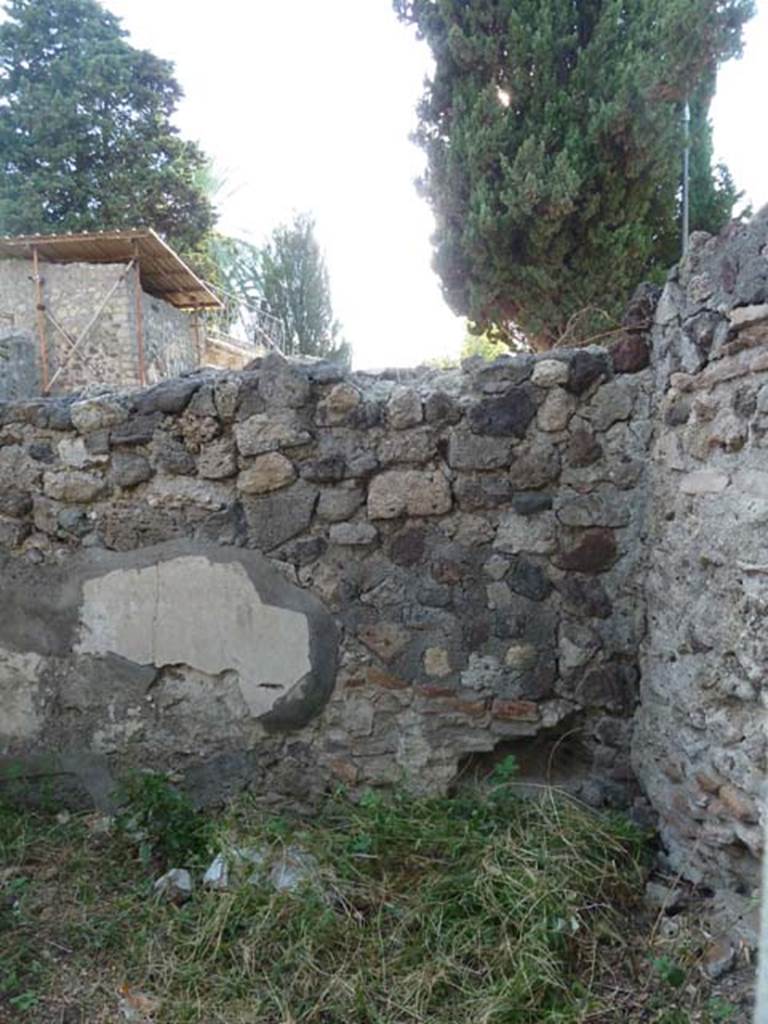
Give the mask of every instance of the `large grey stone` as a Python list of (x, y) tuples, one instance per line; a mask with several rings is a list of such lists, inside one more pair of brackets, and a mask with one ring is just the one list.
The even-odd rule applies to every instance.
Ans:
[(152, 439), (156, 430), (160, 427), (164, 417), (159, 413), (152, 413), (143, 415), (133, 415), (113, 428), (110, 433), (111, 443), (115, 445), (141, 445), (149, 443)]
[(477, 435), (465, 430), (452, 430), (449, 437), (448, 454), (448, 462), (451, 467), (460, 470), (485, 470), (501, 468), (509, 465), (512, 457), (512, 442), (505, 439)]
[(309, 526), (317, 502), (318, 490), (300, 481), (276, 493), (260, 497), (252, 496), (244, 496), (242, 502), (246, 520), (248, 537), (250, 545), (266, 552), (270, 551), (299, 534)]
[(201, 381), (197, 378), (177, 378), (168, 381), (164, 381), (145, 391), (133, 396), (133, 405), (137, 413), (142, 414), (160, 413), (167, 414), (176, 414), (183, 411), (196, 391), (200, 387)]
[(462, 409), (456, 398), (442, 391), (430, 392), (426, 399), (424, 407), (426, 420), (428, 424), (439, 426), (456, 424), (462, 419)]
[(235, 474), (237, 470), (237, 458), (234, 444), (231, 437), (223, 437), (202, 445), (197, 460), (197, 471), (200, 476), (209, 479), (224, 479)]
[(500, 396), (481, 400), (469, 409), (468, 418), (471, 428), (475, 433), (494, 436), (514, 436), (520, 438), (525, 436), (528, 426), (536, 413), (536, 407), (529, 386), (510, 387)]
[(556, 564), (563, 569), (583, 573), (603, 572), (616, 561), (619, 553), (614, 531), (603, 528), (596, 528), (578, 531), (574, 531), (572, 535), (561, 537), (561, 548), (555, 560)]
[(546, 442), (542, 443), (532, 443), (516, 449), (509, 473), (509, 478), (515, 490), (538, 489), (550, 483), (556, 479), (560, 471), (560, 456), (557, 447)]
[(547, 358), (536, 362), (534, 366), (530, 382), (540, 387), (551, 388), (567, 383), (569, 376), (569, 367), (567, 361)]
[(351, 517), (360, 506), (365, 498), (362, 491), (359, 487), (326, 489), (321, 491), (317, 507), (318, 518), (329, 522), (341, 522)]
[(122, 423), (128, 416), (128, 410), (125, 404), (116, 398), (108, 396), (103, 396), (75, 402), (70, 406), (70, 416), (73, 425), (78, 432), (85, 433)]
[(317, 405), (316, 422), (321, 425), (332, 426), (345, 424), (358, 409), (363, 401), (359, 390), (348, 382), (340, 382), (332, 387), (323, 400)]
[(162, 472), (173, 475), (183, 475), (194, 474), (196, 467), (195, 458), (182, 442), (176, 438), (164, 432), (158, 432), (154, 437), (151, 451), (154, 464)]
[(329, 539), (332, 544), (343, 546), (368, 546), (375, 543), (378, 538), (378, 531), (371, 523), (361, 522), (353, 523), (340, 523), (332, 525), (329, 532)]
[(556, 520), (552, 512), (544, 512), (534, 517), (522, 516), (512, 512), (507, 512), (501, 518), (494, 545), (496, 549), (513, 554), (526, 553), (548, 554), (554, 551), (557, 543)]
[(387, 421), (391, 429), (400, 430), (415, 426), (421, 423), (423, 419), (423, 408), (420, 395), (415, 389), (400, 387), (394, 390), (387, 403), (386, 411)]
[(575, 397), (560, 387), (556, 387), (549, 391), (537, 414), (537, 423), (540, 429), (547, 432), (558, 432), (564, 430), (567, 426), (576, 409), (577, 403)]
[(406, 470), (382, 472), (371, 481), (368, 493), (368, 515), (370, 519), (390, 519), (406, 514), (416, 517), (442, 515), (450, 511), (452, 503), (450, 488), (445, 476), (439, 470), (427, 471)]
[(241, 493), (250, 495), (261, 494), (279, 490), (287, 486), (295, 480), (297, 475), (293, 463), (279, 452), (269, 452), (256, 458), (253, 462), (241, 471), (237, 480), (237, 488)]
[(261, 366), (258, 389), (261, 396), (267, 404), (281, 409), (302, 407), (309, 400), (310, 386), (306, 375), (280, 355), (270, 352), (264, 359)]
[(110, 477), (114, 483), (121, 487), (133, 487), (148, 480), (152, 475), (152, 470), (148, 460), (143, 456), (125, 453), (117, 453), (113, 456)]
[(581, 494), (565, 491), (561, 492), (556, 504), (556, 510), (559, 521), (568, 526), (577, 527), (599, 526), (612, 527), (626, 526), (630, 520), (630, 500), (626, 493), (619, 490), (610, 484), (606, 484), (589, 493)]
[(58, 443), (57, 448), (58, 455), (62, 462), (69, 467), (77, 469), (82, 469), (107, 462), (109, 457), (105, 454), (95, 454), (89, 450), (81, 436), (74, 438), (64, 438)]
[(194, 478), (156, 475), (150, 482), (145, 492), (146, 501), (151, 506), (172, 509), (183, 509), (193, 505), (202, 509), (217, 510), (224, 508), (234, 498), (234, 490), (231, 484)]
[(610, 358), (605, 350), (598, 349), (594, 348), (576, 350), (571, 353), (569, 376), (567, 387), (574, 394), (581, 395), (590, 389), (596, 382), (605, 380), (610, 376), (611, 370)]
[(455, 481), (453, 487), (458, 505), (463, 510), (472, 512), (482, 510), (503, 507), (511, 502), (513, 494), (513, 486), (508, 477), (500, 477), (494, 474), (486, 474), (468, 475), (460, 474)]
[(603, 384), (597, 391), (588, 407), (581, 414), (590, 421), (594, 430), (602, 432), (608, 429), (616, 422), (627, 420), (631, 414), (634, 402), (634, 379), (620, 377)]
[(429, 430), (404, 430), (396, 435), (384, 438), (378, 446), (378, 459), (382, 466), (400, 463), (407, 464), (423, 464), (431, 460), (437, 454), (437, 450), (434, 437)]
[(79, 503), (88, 503), (93, 501), (104, 494), (106, 490), (106, 481), (101, 476), (81, 471), (62, 471), (58, 472), (47, 472), (44, 477), (44, 491), (47, 496), (60, 501)]
[(312, 440), (312, 436), (293, 412), (276, 410), (269, 413), (256, 414), (234, 426), (238, 450), (244, 455), (257, 455), (276, 450), (301, 446)]

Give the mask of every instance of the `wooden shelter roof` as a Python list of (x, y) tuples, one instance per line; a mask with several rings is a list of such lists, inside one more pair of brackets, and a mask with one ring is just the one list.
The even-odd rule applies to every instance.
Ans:
[(138, 254), (142, 287), (146, 292), (164, 300), (179, 308), (220, 308), (221, 302), (215, 294), (153, 230), (149, 229), (128, 230), (52, 235), (0, 236), (0, 257), (31, 258), (35, 248), (41, 260), (58, 263), (113, 263), (128, 262)]

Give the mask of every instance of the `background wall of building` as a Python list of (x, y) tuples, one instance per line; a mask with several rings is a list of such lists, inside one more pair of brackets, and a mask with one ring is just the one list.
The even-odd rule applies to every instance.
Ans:
[[(196, 369), (200, 361), (191, 313), (177, 308), (162, 300), (144, 293), (142, 298), (145, 344), (146, 380), (149, 385)], [(135, 305), (131, 305), (131, 324), (135, 323)]]
[[(121, 264), (57, 263), (40, 263), (43, 286), (43, 302), (68, 336), (69, 340), (47, 319), (46, 326), (50, 379), (63, 366), (53, 388), (53, 393), (67, 393), (93, 386), (120, 388), (139, 387), (139, 364), (135, 312), (135, 273)], [(188, 314), (159, 299), (143, 294), (146, 370), (149, 383), (193, 369), (198, 365)], [(30, 260), (0, 259), (0, 314), (11, 316), (16, 327), (35, 336), (37, 349), (37, 301)], [(118, 286), (85, 339), (69, 360), (70, 344), (78, 338), (100, 308), (117, 281)], [(28, 398), (37, 392), (26, 391)]]
[(40, 387), (39, 376), (38, 354), (35, 339), (30, 331), (9, 326), (5, 327), (0, 321), (0, 401), (16, 400), (39, 392)]

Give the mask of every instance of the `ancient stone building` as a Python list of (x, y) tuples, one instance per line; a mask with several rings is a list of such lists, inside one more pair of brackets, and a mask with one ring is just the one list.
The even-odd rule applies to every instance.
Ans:
[(513, 752), (524, 784), (557, 783), (592, 805), (653, 810), (674, 865), (686, 875), (750, 892), (756, 883), (762, 843), (760, 794), (766, 771), (766, 614), (768, 610), (768, 211), (716, 238), (694, 235), (689, 255), (613, 346), (471, 361), (459, 369), (347, 374), (331, 364), (267, 357), (245, 372), (203, 372), (134, 392), (0, 404), (0, 763), (70, 781), (72, 795), (104, 802), (120, 773), (133, 765), (172, 769), (205, 801), (247, 786), (269, 800), (309, 803), (340, 782), (349, 787), (404, 785), (438, 792)]
[(154, 383), (207, 365), (240, 368), (258, 351), (233, 339), (214, 338), (202, 313), (222, 308), (220, 300), (153, 231), (140, 231), (8, 238), (0, 239), (0, 399), (67, 393), (95, 386), (128, 389)]

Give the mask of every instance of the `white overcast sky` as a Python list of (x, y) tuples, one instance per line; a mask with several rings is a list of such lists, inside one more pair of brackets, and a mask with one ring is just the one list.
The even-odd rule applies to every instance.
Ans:
[[(415, 124), (415, 107), (430, 65), (427, 48), (394, 15), (390, 0), (219, 0), (213, 5), (180, 0), (103, 0), (130, 32), (133, 42), (175, 62), (177, 76), (186, 93), (177, 120), (184, 135), (198, 140), (228, 180), (230, 193), (221, 206), (221, 229), (260, 242), (273, 226), (300, 209), (314, 212), (330, 272), (335, 311), (354, 347), (357, 367), (408, 366), (434, 356), (455, 355), (464, 333), (463, 324), (446, 308), (430, 264), (431, 215), (412, 185), (422, 165), (422, 155), (407, 139)], [(768, 133), (764, 130), (768, 80), (768, 0), (759, 0), (759, 15), (747, 26), (745, 58), (722, 69), (714, 110), (716, 157), (725, 160), (756, 209), (768, 201)]]

